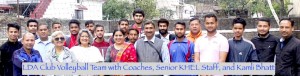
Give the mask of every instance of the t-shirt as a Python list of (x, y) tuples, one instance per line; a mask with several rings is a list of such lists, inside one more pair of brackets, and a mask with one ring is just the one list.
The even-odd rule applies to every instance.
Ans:
[(71, 48), (70, 51), (73, 52), (73, 53), (77, 59), (78, 62), (95, 62), (104, 61), (104, 59), (102, 55), (100, 53), (99, 49), (93, 46), (90, 46), (87, 48), (79, 46), (75, 46)]
[(194, 48), (195, 53), (200, 52), (200, 62), (219, 62), (220, 52), (228, 52), (229, 48), (228, 40), (222, 35), (218, 33), (217, 33), (213, 36), (214, 37), (209, 40), (207, 35), (205, 35), (197, 39), (195, 43), (195, 50)]
[(101, 53), (102, 56), (105, 56), (107, 49), (110, 45), (109, 43), (104, 41), (100, 42), (98, 42), (94, 41), (92, 45), (98, 48)]

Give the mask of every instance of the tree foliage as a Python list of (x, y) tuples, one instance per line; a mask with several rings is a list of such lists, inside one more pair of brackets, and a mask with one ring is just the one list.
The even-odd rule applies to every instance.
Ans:
[(143, 10), (145, 14), (145, 18), (148, 19), (152, 19), (160, 15), (159, 14), (159, 13), (157, 9), (156, 8), (156, 0), (135, 0), (135, 8), (139, 8), (143, 9)]
[[(218, 3), (220, 7), (226, 11), (234, 9), (242, 10), (246, 10), (249, 11), (250, 15), (257, 14), (257, 13), (261, 13), (264, 15), (262, 16), (268, 17), (272, 17), (272, 14), (267, 2), (265, 1), (267, 0), (219, 0)], [(288, 6), (286, 5), (290, 4), (289, 0), (282, 0), (284, 1), (283, 5), (279, 4), (283, 2), (276, 0), (272, 0), (272, 4), (277, 14), (287, 15)], [(282, 9), (281, 11), (281, 7), (284, 7), (283, 11)]]
[(128, 1), (124, 0), (107, 0), (103, 5), (103, 12), (104, 18), (102, 19), (108, 19), (110, 20), (115, 19), (128, 18), (128, 15), (129, 17), (132, 12), (133, 8), (133, 7)]

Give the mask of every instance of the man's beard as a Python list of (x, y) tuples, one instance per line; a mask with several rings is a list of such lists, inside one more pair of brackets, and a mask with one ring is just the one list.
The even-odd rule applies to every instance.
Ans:
[(179, 36), (177, 33), (176, 36), (178, 38), (183, 38), (184, 36), (185, 35)]
[(124, 31), (126, 34), (128, 30), (125, 28), (121, 28), (120, 30)]
[(167, 30), (163, 29), (159, 30), (159, 33), (162, 35), (164, 35), (168, 33)]
[(269, 34), (269, 30), (266, 34), (260, 34), (258, 33), (259, 36), (263, 36), (264, 37), (268, 35)]

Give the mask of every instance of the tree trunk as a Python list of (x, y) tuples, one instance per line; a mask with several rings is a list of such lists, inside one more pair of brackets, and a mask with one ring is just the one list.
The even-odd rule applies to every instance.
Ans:
[(271, 0), (267, 0), (269, 6), (274, 18), (275, 18), (276, 21), (279, 27), (279, 19), (272, 5), (272, 4)]
[(280, 0), (280, 7), (281, 5), (280, 10), (280, 18), (284, 17), (286, 14), (284, 3), (284, 0)]

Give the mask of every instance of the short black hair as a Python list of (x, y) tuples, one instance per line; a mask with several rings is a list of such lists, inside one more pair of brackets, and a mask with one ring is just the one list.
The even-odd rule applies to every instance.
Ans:
[(43, 23), (41, 23), (41, 24), (37, 26), (37, 31), (40, 27), (41, 26), (45, 25), (49, 31), (49, 26)]
[(62, 24), (58, 22), (54, 22), (52, 23), (52, 27), (53, 29), (53, 25), (56, 24), (60, 24), (60, 25)]
[(7, 24), (7, 30), (8, 32), (9, 28), (15, 28), (19, 31), (20, 30), (20, 26), (16, 23), (11, 23)]
[(132, 16), (133, 14), (133, 16), (138, 13), (142, 14), (143, 17), (145, 17), (144, 11), (142, 9), (138, 8), (136, 8), (133, 12)]
[(89, 20), (85, 22), (85, 26), (89, 25), (90, 24), (95, 24), (93, 20)]
[(151, 20), (147, 20), (144, 25), (144, 26), (150, 24), (155, 28), (155, 25), (153, 21)]
[(197, 17), (193, 17), (195, 18), (191, 18), (189, 21), (189, 23), (190, 23), (195, 20), (199, 20), (198, 21), (200, 24), (200, 19)]
[(259, 18), (258, 21), (260, 21), (267, 22), (270, 27), (270, 19), (266, 18)]
[(124, 21), (128, 23), (129, 25), (129, 21), (126, 19), (121, 19), (118, 21), (118, 25), (120, 25), (122, 21)]
[(104, 26), (99, 24), (96, 24), (94, 29), (95, 31), (93, 32), (96, 32), (96, 30), (98, 27), (102, 27), (104, 31)]
[(132, 31), (136, 31), (138, 35), (139, 33), (139, 31), (137, 29), (131, 28), (130, 27), (129, 32)]
[(246, 23), (246, 21), (242, 18), (235, 18), (232, 23), (232, 26), (235, 26), (233, 25), (239, 23), (242, 24), (244, 29), (245, 29)]
[(116, 32), (120, 31), (125, 37), (126, 32), (120, 29), (115, 29), (112, 36), (114, 36)]
[(211, 13), (204, 16), (204, 22), (206, 19), (207, 18), (213, 17), (215, 20), (216, 21), (218, 21), (217, 16), (215, 14)]
[(169, 21), (168, 20), (164, 18), (160, 18), (157, 23), (157, 24), (159, 27), (159, 23), (166, 23), (168, 27), (169, 25)]
[(79, 29), (80, 27), (80, 22), (78, 20), (74, 19), (72, 19), (71, 21), (70, 19), (69, 26), (73, 23), (78, 25)]
[(291, 22), (291, 26), (293, 27), (295, 22), (293, 22), (295, 21), (290, 18), (282, 18), (280, 21), (280, 22), (284, 20), (287, 20)]
[(29, 19), (27, 22), (27, 27), (29, 27), (29, 23), (34, 22), (38, 25), (39, 25), (37, 20), (33, 19)]
[(185, 27), (183, 28), (186, 28), (186, 26), (185, 22), (181, 22), (181, 21), (175, 23), (175, 28), (177, 24), (179, 24)]

